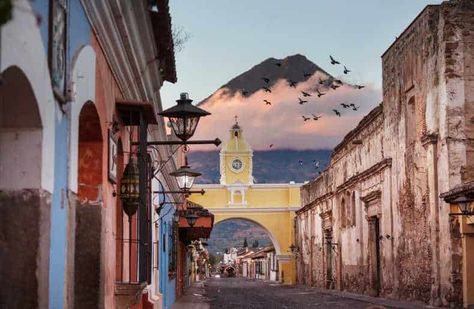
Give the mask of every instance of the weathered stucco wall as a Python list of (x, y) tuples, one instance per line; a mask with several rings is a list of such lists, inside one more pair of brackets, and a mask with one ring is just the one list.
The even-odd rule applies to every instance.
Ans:
[(38, 189), (26, 189), (12, 191), (0, 190), (0, 238), (1, 242), (0, 261), (0, 308), (46, 308), (48, 304), (47, 297), (48, 293), (49, 251), (51, 193)]
[(436, 305), (459, 305), (462, 300), (461, 258), (462, 254), (458, 218), (448, 216), (450, 208), (439, 198), (439, 192), (445, 192), (459, 183), (473, 179), (474, 90), (474, 3), (470, 1), (452, 1), (434, 6), (428, 6), (383, 55), (383, 111), (375, 118), (376, 108), (335, 148), (329, 168), (317, 179), (303, 187), (301, 192), (303, 207), (297, 214), (297, 241), (299, 248), (299, 281), (323, 287), (331, 287), (364, 293), (411, 300), (419, 300)]

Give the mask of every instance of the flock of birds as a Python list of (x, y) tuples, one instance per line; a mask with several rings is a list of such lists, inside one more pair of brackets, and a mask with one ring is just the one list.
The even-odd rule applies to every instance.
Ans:
[[(302, 91), (301, 92), (302, 97), (298, 95), (298, 103), (301, 105), (307, 104), (310, 100), (308, 98), (315, 95), (319, 98), (327, 94), (328, 89), (336, 90), (344, 84), (340, 79), (335, 79), (329, 78), (325, 80), (320, 78), (313, 93)], [(356, 105), (353, 103), (339, 103), (343, 110), (351, 110), (356, 111), (361, 107)], [(262, 87), (265, 93), (271, 93), (270, 84), (270, 79), (266, 77), (262, 77), (264, 84)], [(311, 120), (316, 121), (320, 119), (322, 115), (311, 114), (311, 116), (301, 115), (304, 122), (306, 122)], [(341, 63), (329, 55), (331, 65), (341, 65)], [(293, 80), (286, 80), (291, 88), (296, 88), (297, 82)], [(332, 110), (336, 116), (341, 117), (342, 115), (340, 109), (334, 108)], [(312, 163), (316, 171), (320, 166), (320, 162), (314, 159)], [(343, 64), (343, 73), (346, 75), (352, 72)], [(312, 73), (303, 72), (303, 76), (307, 79), (313, 75)], [(265, 105), (271, 106), (272, 102), (266, 99), (262, 99)], [(357, 89), (362, 89), (366, 86), (360, 85), (353, 85)], [(248, 91), (244, 89), (240, 92), (245, 96), (248, 95)], [(275, 65), (281, 68), (282, 63), (277, 61)], [(300, 166), (303, 166), (303, 160), (299, 160)], [(268, 148), (272, 148), (274, 144), (270, 144)]]
[[(328, 78), (326, 81), (320, 78), (317, 86), (316, 86), (314, 94), (319, 98), (327, 94), (327, 92), (323, 92), (325, 87), (327, 89), (330, 88), (336, 90), (344, 84), (340, 79), (334, 79)], [(309, 102), (307, 98), (312, 97), (312, 93), (301, 91), (302, 97), (298, 96), (298, 103), (301, 105), (305, 104)], [(262, 77), (263, 82), (265, 83), (262, 89), (267, 93), (271, 93), (272, 91), (270, 88), (270, 79), (266, 77)], [(347, 109), (357, 111), (360, 106), (357, 106), (353, 103), (340, 103), (343, 109)], [(309, 117), (304, 115), (301, 116), (304, 122), (311, 120), (318, 121), (322, 116), (313, 114)], [(291, 88), (296, 88), (297, 82), (293, 80), (286, 80)], [(340, 62), (335, 59), (330, 55), (330, 63), (333, 65), (340, 65)], [(341, 112), (336, 107), (332, 110), (338, 117), (342, 116)], [(347, 75), (351, 72), (344, 64), (343, 67), (343, 73)], [(303, 72), (303, 76), (306, 78), (312, 77), (312, 73)], [(266, 99), (262, 99), (266, 106), (267, 105), (271, 106), (272, 102)], [(354, 85), (358, 89), (362, 89), (366, 86), (360, 85)], [(243, 96), (248, 95), (248, 91), (242, 90)], [(279, 62), (276, 62), (275, 65), (281, 67), (283, 63)]]

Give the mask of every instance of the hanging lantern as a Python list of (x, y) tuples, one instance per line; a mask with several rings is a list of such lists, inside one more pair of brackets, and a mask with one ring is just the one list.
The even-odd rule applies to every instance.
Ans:
[(200, 118), (204, 116), (210, 115), (210, 113), (191, 104), (192, 100), (189, 97), (188, 93), (180, 93), (180, 99), (176, 101), (178, 104), (158, 114), (160, 115), (169, 118), (170, 123), (173, 130), (174, 134), (184, 142), (186, 142), (194, 133)]
[(194, 226), (196, 222), (199, 217), (195, 214), (193, 212), (189, 212), (185, 217), (189, 226), (192, 227)]
[(122, 177), (120, 183), (120, 198), (122, 202), (122, 206), (125, 212), (129, 217), (135, 214), (138, 208), (140, 199), (139, 194), (139, 171), (137, 163), (135, 158), (130, 158), (130, 159), (125, 169)]
[(189, 166), (185, 165), (180, 168), (174, 172), (168, 174), (176, 178), (178, 185), (179, 189), (183, 191), (189, 191), (191, 188), (194, 182), (195, 178), (201, 175), (201, 173), (195, 171), (190, 168)]

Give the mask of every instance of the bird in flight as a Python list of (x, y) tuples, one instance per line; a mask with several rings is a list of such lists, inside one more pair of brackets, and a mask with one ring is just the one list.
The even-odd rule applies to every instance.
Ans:
[(334, 85), (333, 83), (330, 87), (335, 90), (341, 86), (335, 84)]
[(303, 115), (302, 115), (302, 117), (305, 122), (311, 119), (309, 118), (311, 117), (307, 117)]
[(317, 169), (318, 169), (320, 165), (320, 161), (313, 160), (313, 162), (316, 170)]
[(325, 95), (325, 93), (321, 93), (318, 88), (317, 90), (316, 88), (316, 92), (319, 94), (316, 96), (320, 97), (324, 95)]
[(341, 113), (336, 109), (333, 109), (333, 112), (339, 117), (341, 117)]
[(275, 64), (276, 66), (281, 67), (282, 65), (282, 63), (280, 62), (276, 62)]
[(262, 87), (262, 89), (266, 92), (267, 92), (271, 93), (272, 91), (267, 87)]
[(297, 84), (295, 81), (291, 80), (287, 81), (289, 82), (290, 87), (296, 88), (296, 84)]
[(349, 104), (341, 103), (340, 105), (344, 108), (348, 108), (351, 106)]
[(362, 89), (366, 86), (360, 85), (356, 85), (354, 86), (358, 89)]
[(353, 107), (351, 108), (355, 111), (359, 110), (357, 109), (360, 108), (360, 106), (357, 106), (356, 108), (355, 104), (352, 103), (348, 105), (351, 107)]
[(269, 147), (270, 148), (272, 148), (274, 144), (270, 144)]
[(303, 163), (303, 160), (299, 160), (299, 163), (302, 167)]
[(304, 77), (310, 77), (313, 75), (310, 73), (303, 72)]
[(299, 101), (299, 104), (304, 105), (302, 104), (309, 102), (306, 100), (304, 100), (298, 97)]
[(264, 101), (266, 105), (270, 105), (273, 104), (269, 101), (265, 99), (262, 101)]
[(270, 81), (270, 79), (265, 77), (260, 78), (266, 83), (268, 84)]
[(301, 93), (302, 93), (304, 97), (308, 97), (312, 95), (306, 92), (302, 91)]
[(317, 116), (313, 114), (312, 114), (313, 118), (313, 120), (317, 121), (318, 120), (323, 116), (319, 115), (321, 116)]
[(344, 66), (344, 72), (343, 70), (344, 74), (349, 74), (347, 73), (352, 72), (348, 69), (346, 68), (348, 67)]
[(334, 64), (339, 64), (341, 63), (337, 61), (330, 55), (331, 64), (336, 65)]

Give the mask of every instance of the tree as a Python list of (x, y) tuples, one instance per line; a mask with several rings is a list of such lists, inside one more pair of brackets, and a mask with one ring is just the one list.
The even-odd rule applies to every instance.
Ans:
[(12, 13), (13, 5), (11, 0), (0, 0), (0, 26), (4, 24), (10, 20), (12, 16)]
[(181, 52), (184, 48), (185, 43), (191, 38), (191, 34), (185, 31), (184, 31), (182, 27), (176, 26), (173, 23), (172, 30), (172, 35), (174, 47), (175, 52)]
[(253, 241), (252, 248), (258, 248), (259, 244), (258, 240), (256, 239)]
[(241, 247), (245, 248), (248, 248), (248, 244), (246, 236), (244, 239), (243, 246)]

